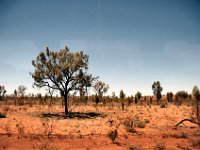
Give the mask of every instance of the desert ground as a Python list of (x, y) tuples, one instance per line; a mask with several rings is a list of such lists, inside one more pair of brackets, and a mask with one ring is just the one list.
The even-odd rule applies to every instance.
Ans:
[[(136, 105), (126, 106), (124, 111), (121, 110), (121, 105), (115, 104), (103, 106), (101, 104), (97, 106), (93, 104), (81, 105), (71, 105), (70, 108), (71, 116), (65, 117), (63, 112), (64, 108), (61, 106), (57, 105), (49, 107), (48, 105), (30, 105), (16, 106), (12, 104), (8, 105), (1, 103), (0, 108), (0, 112), (6, 112), (6, 118), (0, 118), (0, 149), (14, 149), (27, 150), (31, 149), (72, 150), (79, 150), (77, 149), (86, 150), (94, 149), (109, 150), (139, 150), (143, 149), (174, 150), (179, 149), (192, 150), (196, 150), (200, 149), (200, 128), (199, 126), (189, 122), (185, 122), (179, 126), (175, 126), (180, 120), (187, 118), (191, 118), (192, 110), (192, 106), (188, 105), (183, 105), (179, 107), (172, 104), (168, 104), (167, 108), (162, 108), (158, 105), (148, 106)], [(117, 134), (111, 134), (117, 132)]]

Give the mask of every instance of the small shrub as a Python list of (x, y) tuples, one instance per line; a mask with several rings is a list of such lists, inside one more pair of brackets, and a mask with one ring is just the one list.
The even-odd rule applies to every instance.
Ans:
[(0, 118), (6, 118), (6, 114), (2, 112), (0, 112)]
[(16, 127), (18, 131), (18, 138), (25, 136), (24, 135), (24, 127), (20, 121), (19, 124), (16, 124)]
[(108, 134), (108, 137), (114, 142), (118, 136), (118, 131), (115, 129), (114, 131), (110, 131)]
[(167, 102), (162, 102), (160, 105), (161, 108), (167, 108)]
[(183, 132), (179, 133), (181, 134), (175, 134), (171, 135), (171, 137), (178, 138), (187, 138), (187, 134)]
[(136, 131), (136, 130), (134, 126), (134, 121), (130, 120), (125, 120), (127, 121), (123, 121), (125, 122), (123, 123), (127, 132), (135, 133)]
[(150, 123), (150, 120), (149, 119), (145, 119), (144, 121), (146, 124)]
[(162, 143), (157, 143), (156, 147), (154, 148), (157, 150), (166, 150), (166, 147), (164, 142), (160, 142)]
[(163, 138), (167, 138), (171, 136), (170, 135), (165, 133), (163, 134), (162, 135)]
[(47, 118), (46, 117), (43, 121), (42, 119), (42, 125), (44, 129), (44, 133), (49, 139), (52, 134), (54, 126), (52, 120), (51, 120)]
[(200, 147), (200, 140), (196, 140), (198, 141), (193, 141), (193, 144), (191, 144), (195, 147)]
[(137, 146), (131, 146), (127, 149), (130, 150), (141, 150), (141, 145)]
[(139, 121), (137, 125), (138, 128), (145, 128), (146, 124), (144, 121)]

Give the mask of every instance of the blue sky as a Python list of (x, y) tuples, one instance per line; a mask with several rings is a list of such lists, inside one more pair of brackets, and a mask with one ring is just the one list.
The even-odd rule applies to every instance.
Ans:
[(90, 56), (89, 69), (90, 73), (100, 76), (100, 80), (104, 81), (110, 85), (109, 94), (113, 91), (118, 95), (120, 89), (123, 89), (127, 95), (132, 95), (139, 91), (148, 95), (152, 95), (151, 84), (158, 79), (163, 87), (163, 94), (169, 91), (176, 92), (179, 90), (184, 90), (191, 92), (193, 86), (196, 85), (200, 87), (200, 15), (200, 2), (196, 0), (108, 0), (26, 0), (0, 0), (0, 84), (5, 86), (9, 94), (13, 92), (20, 84), (28, 86), (28, 92), (41, 92), (32, 90), (33, 79), (28, 73), (34, 69), (31, 65), (31, 60), (36, 58), (37, 54), (47, 46), (52, 50), (58, 50), (66, 45), (73, 51), (83, 50)]

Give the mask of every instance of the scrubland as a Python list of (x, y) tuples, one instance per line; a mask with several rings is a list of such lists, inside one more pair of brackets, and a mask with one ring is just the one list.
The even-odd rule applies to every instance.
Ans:
[(192, 118), (192, 106), (188, 104), (184, 104), (178, 107), (173, 104), (168, 104), (166, 108), (161, 108), (160, 105), (140, 105), (130, 104), (130, 106), (126, 105), (124, 111), (122, 111), (120, 103), (109, 103), (105, 105), (101, 104), (97, 105), (91, 102), (86, 104), (82, 103), (76, 103), (70, 104), (70, 114), (66, 117), (63, 112), (64, 108), (58, 104), (54, 104), (52, 105), (35, 103), (19, 105), (14, 105), (14, 103), (6, 103), (2, 102), (0, 106), (1, 117), (0, 120), (0, 149), (52, 149), (50, 150), (68, 149), (72, 150), (79, 149), (87, 150), (91, 149), (114, 150), (133, 150), (152, 149), (163, 150), (167, 149), (172, 150), (177, 149), (194, 150), (200, 149), (200, 127), (197, 125), (187, 121), (177, 126), (176, 125), (178, 122), (186, 118)]

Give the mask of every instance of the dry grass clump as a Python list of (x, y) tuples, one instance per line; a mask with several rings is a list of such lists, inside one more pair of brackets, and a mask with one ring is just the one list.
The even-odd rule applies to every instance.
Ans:
[(141, 146), (142, 145), (134, 146), (133, 145), (129, 147), (128, 150), (141, 150), (142, 149)]
[(146, 122), (144, 121), (139, 120), (136, 124), (136, 127), (141, 128), (145, 128), (146, 126)]
[(179, 139), (184, 138), (188, 138), (188, 135), (186, 133), (182, 132), (181, 133), (169, 134), (164, 133), (162, 136), (163, 138), (167, 138), (170, 137)]
[(111, 131), (108, 132), (108, 136), (112, 141), (113, 143), (115, 141), (118, 136), (118, 132), (116, 128), (115, 130)]
[(160, 107), (163, 108), (167, 108), (167, 102), (161, 102)]
[(161, 143), (157, 143), (155, 149), (156, 150), (166, 150), (166, 146), (164, 142), (159, 142)]
[(129, 117), (124, 120), (123, 125), (124, 125), (127, 132), (135, 133), (136, 131), (135, 127), (136, 128), (145, 128), (147, 123), (151, 122), (150, 121), (149, 119), (141, 120), (140, 120), (138, 116), (133, 116), (135, 117)]
[(178, 138), (178, 139), (181, 138), (187, 138), (188, 137), (186, 133), (182, 132), (179, 134), (175, 134), (171, 135), (171, 137)]
[(50, 137), (51, 136), (53, 131), (54, 125), (52, 120), (48, 118), (43, 119), (41, 120), (42, 122), (42, 126), (44, 129), (44, 133), (49, 139)]
[(195, 147), (199, 147), (200, 149), (200, 140), (195, 140), (197, 141), (193, 141), (192, 145)]
[(24, 128), (25, 130), (24, 124), (23, 126), (22, 122), (18, 122), (20, 123), (16, 124), (16, 126), (18, 133), (18, 138), (23, 137), (25, 133)]
[(126, 131), (131, 133), (135, 133), (136, 131), (134, 124), (134, 120), (125, 120), (123, 124), (125, 127)]

